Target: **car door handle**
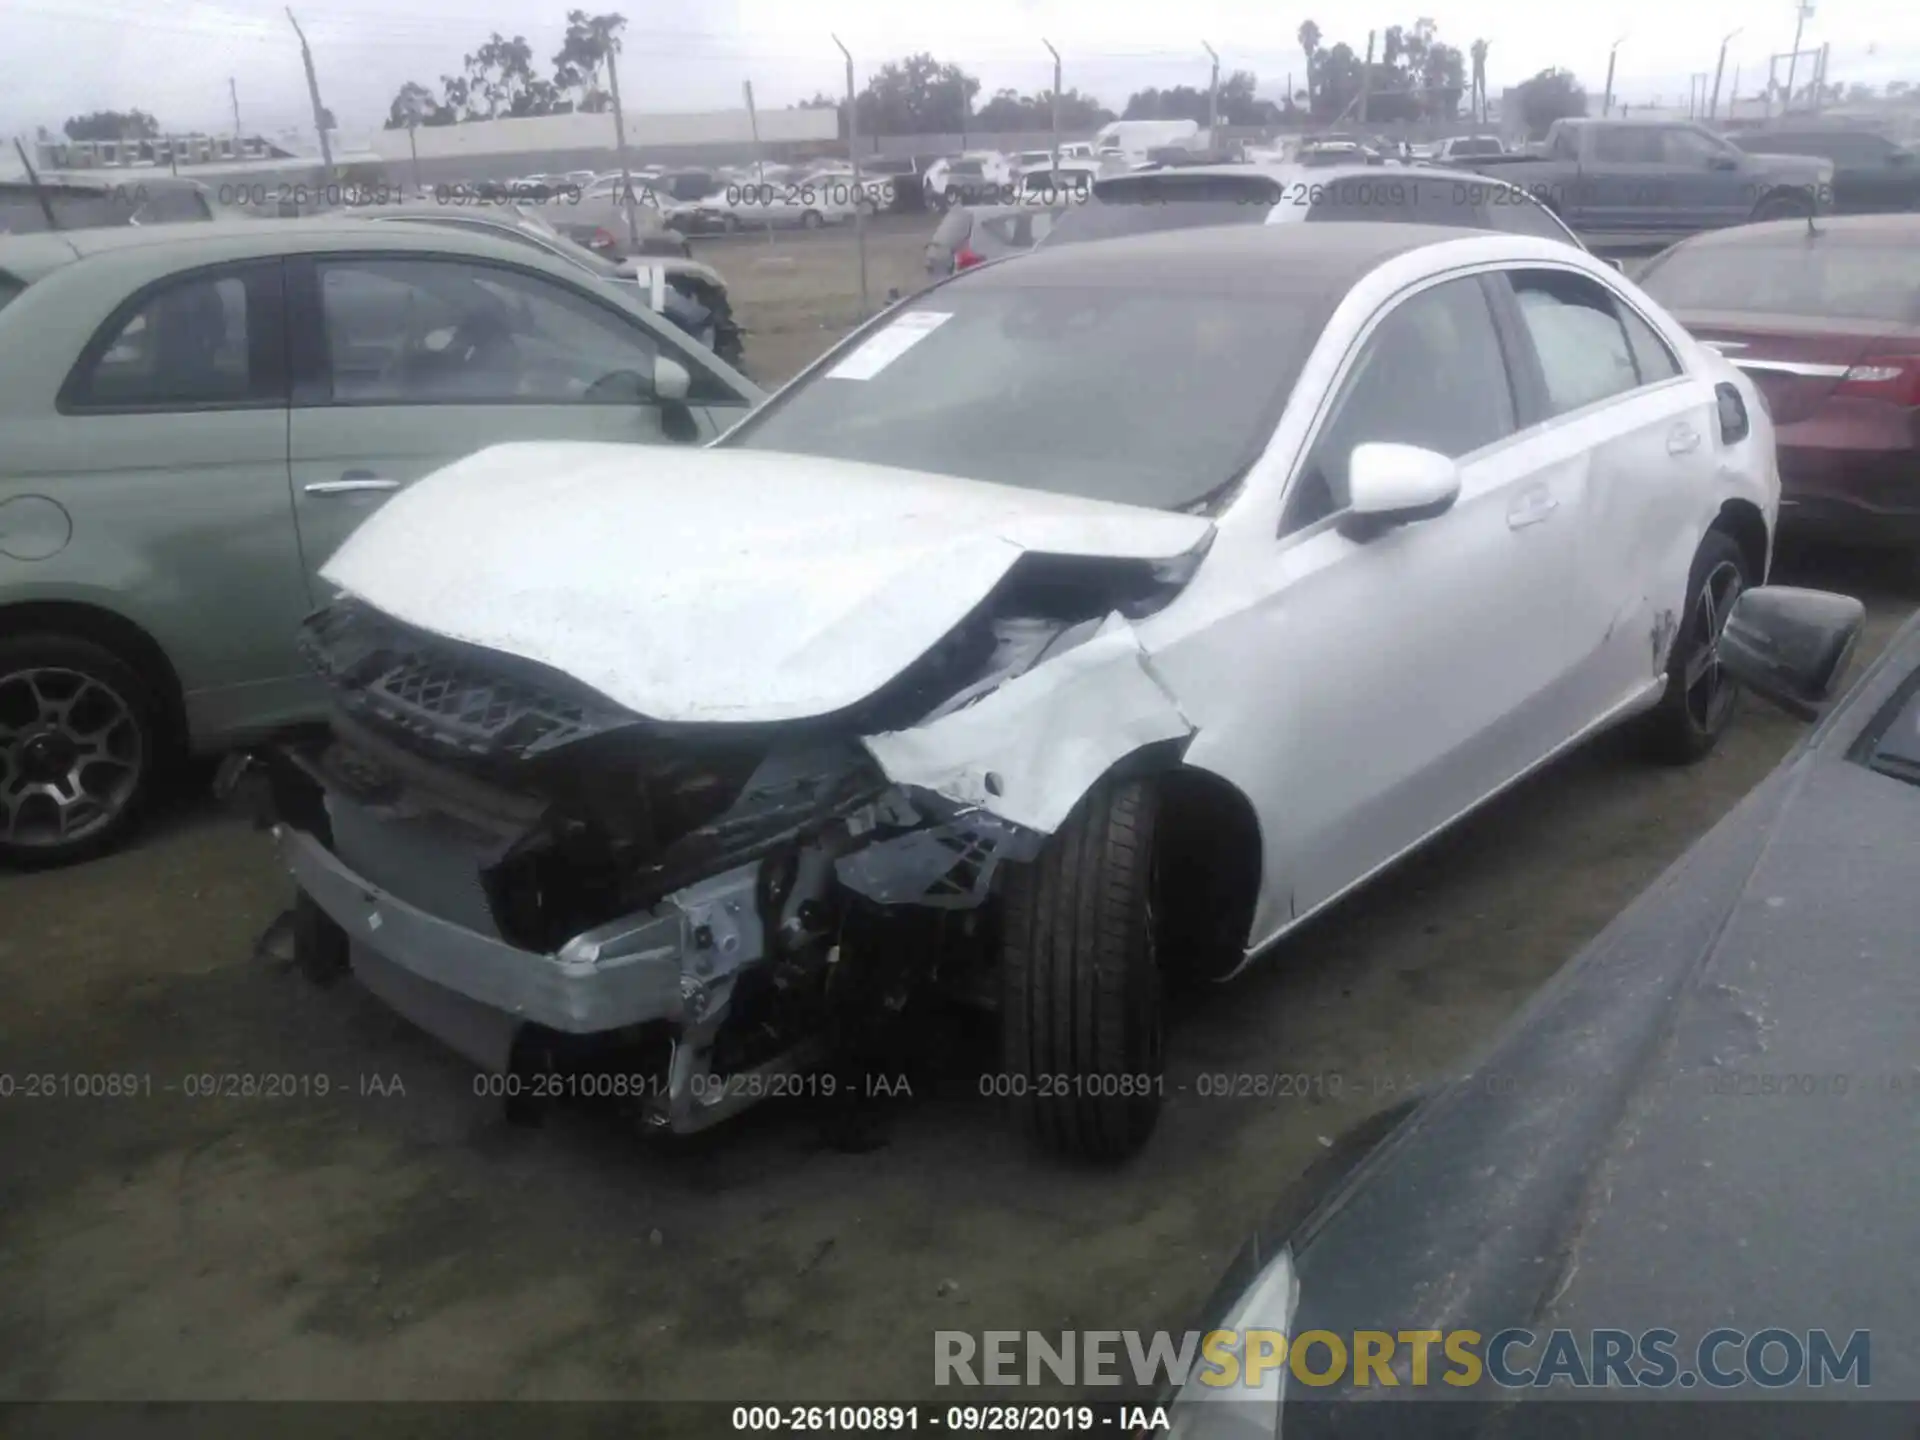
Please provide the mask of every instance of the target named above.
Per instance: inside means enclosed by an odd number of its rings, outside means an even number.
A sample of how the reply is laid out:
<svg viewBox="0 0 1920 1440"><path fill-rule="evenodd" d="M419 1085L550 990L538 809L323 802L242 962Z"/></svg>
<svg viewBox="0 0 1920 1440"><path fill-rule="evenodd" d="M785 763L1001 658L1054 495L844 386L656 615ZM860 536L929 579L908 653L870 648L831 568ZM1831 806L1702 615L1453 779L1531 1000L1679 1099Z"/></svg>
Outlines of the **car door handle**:
<svg viewBox="0 0 1920 1440"><path fill-rule="evenodd" d="M1558 508L1558 500L1545 491L1534 491L1515 500L1507 512L1507 522L1510 529L1517 530L1546 521Z"/></svg>
<svg viewBox="0 0 1920 1440"><path fill-rule="evenodd" d="M1697 449L1701 441L1700 433L1688 425L1681 425L1670 431L1667 441L1668 454L1676 456L1687 454Z"/></svg>
<svg viewBox="0 0 1920 1440"><path fill-rule="evenodd" d="M400 481L379 476L373 472L361 470L345 471L338 480L309 483L304 487L305 493L320 496L331 496L360 493L393 491L400 488Z"/></svg>

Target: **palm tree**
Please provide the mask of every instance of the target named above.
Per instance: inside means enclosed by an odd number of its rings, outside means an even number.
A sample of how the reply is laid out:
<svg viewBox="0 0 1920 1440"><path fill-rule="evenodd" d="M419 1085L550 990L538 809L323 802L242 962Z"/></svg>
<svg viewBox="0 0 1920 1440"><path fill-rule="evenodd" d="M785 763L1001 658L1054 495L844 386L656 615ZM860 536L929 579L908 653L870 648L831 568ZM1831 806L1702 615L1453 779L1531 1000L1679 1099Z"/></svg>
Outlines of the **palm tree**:
<svg viewBox="0 0 1920 1440"><path fill-rule="evenodd" d="M1476 98L1480 123L1485 125L1487 109L1485 71L1486 60L1489 49L1489 42L1483 38L1474 40L1470 48L1473 92Z"/></svg>
<svg viewBox="0 0 1920 1440"><path fill-rule="evenodd" d="M1312 113L1315 91L1314 83L1315 63L1322 37L1320 29L1314 21L1307 19L1300 25L1297 36L1307 61L1307 85L1308 111Z"/></svg>

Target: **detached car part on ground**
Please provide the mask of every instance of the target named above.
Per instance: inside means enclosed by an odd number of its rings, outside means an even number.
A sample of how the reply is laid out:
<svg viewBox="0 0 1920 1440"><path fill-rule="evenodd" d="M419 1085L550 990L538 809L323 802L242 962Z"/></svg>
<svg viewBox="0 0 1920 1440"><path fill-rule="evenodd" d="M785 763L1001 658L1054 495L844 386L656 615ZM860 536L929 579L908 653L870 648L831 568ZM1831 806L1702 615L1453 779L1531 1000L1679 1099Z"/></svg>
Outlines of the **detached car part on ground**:
<svg viewBox="0 0 1920 1440"><path fill-rule="evenodd" d="M301 962L317 975L351 969L390 1003L491 1069L606 1063L648 1068L647 1123L680 1133L707 1126L931 992L998 1005L1008 1082L1035 1135L1059 1150L1119 1157L1145 1141L1159 1107L1164 983L1232 975L1257 951L1522 775L1606 726L1636 718L1656 754L1687 761L1710 751L1732 711L1713 645L1731 599L1766 573L1777 495L1770 430L1751 385L1600 262L1559 242L1406 225L1224 227L1036 253L941 283L852 337L710 449L630 456L599 446L503 446L469 457L395 498L322 572L339 596L306 625L305 648L334 694L335 731L274 753L279 839L301 890Z"/></svg>

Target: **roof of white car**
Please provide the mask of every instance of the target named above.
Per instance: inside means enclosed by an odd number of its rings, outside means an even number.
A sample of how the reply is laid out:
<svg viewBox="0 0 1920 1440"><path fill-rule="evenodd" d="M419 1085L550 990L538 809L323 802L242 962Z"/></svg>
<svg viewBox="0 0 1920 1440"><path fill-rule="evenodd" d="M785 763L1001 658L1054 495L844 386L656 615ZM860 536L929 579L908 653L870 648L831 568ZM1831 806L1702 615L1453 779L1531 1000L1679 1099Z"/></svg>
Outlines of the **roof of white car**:
<svg viewBox="0 0 1920 1440"><path fill-rule="evenodd" d="M1482 175L1472 171L1443 165L1425 165L1348 163L1327 165L1308 165L1278 160L1164 167L1156 170L1106 177L1095 185L1096 197L1113 184L1137 183L1135 175L1162 180L1184 176L1268 176L1281 185L1324 184L1330 181L1365 178L1385 183L1412 181L1456 182L1514 188L1511 182Z"/></svg>
<svg viewBox="0 0 1920 1440"><path fill-rule="evenodd" d="M1229 284L1236 292L1290 294L1311 291L1338 298L1362 276L1391 259L1428 246L1466 239L1488 241L1497 237L1486 231L1425 225L1341 222L1298 226L1233 225L1173 230L1054 248L1042 246L1019 257L1018 263L990 265L969 273L960 284L1041 288L1057 285L1208 289ZM1502 236L1529 257L1538 246L1557 243Z"/></svg>

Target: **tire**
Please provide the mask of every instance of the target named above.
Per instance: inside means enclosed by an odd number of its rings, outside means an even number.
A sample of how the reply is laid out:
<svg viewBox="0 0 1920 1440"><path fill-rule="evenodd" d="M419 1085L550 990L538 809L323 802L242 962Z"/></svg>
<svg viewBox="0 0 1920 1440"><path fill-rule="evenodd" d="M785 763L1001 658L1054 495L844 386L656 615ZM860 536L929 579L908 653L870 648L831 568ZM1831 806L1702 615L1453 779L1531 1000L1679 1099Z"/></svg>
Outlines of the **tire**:
<svg viewBox="0 0 1920 1440"><path fill-rule="evenodd" d="M295 968L310 982L322 988L331 986L347 975L351 970L349 941L345 930L328 916L306 892L300 890L296 895L293 912L293 960Z"/></svg>
<svg viewBox="0 0 1920 1440"><path fill-rule="evenodd" d="M1696 762L1712 752L1731 721L1736 706L1737 687L1710 657L1727 613L1740 592L1752 583L1748 561L1740 546L1724 531L1710 530L1704 538L1691 566L1686 597L1667 668L1667 689L1657 707L1644 718L1642 736L1648 757L1658 763L1682 765Z"/></svg>
<svg viewBox="0 0 1920 1440"><path fill-rule="evenodd" d="M1141 1149L1156 1124L1161 1098L1164 1014L1153 924L1153 847L1159 797L1149 781L1105 780L1091 790L1033 864L1009 868L1004 900L1001 954L1003 1072L1009 1078L1016 1117L1030 1138L1052 1153L1113 1162ZM1142 1094L1115 1093L1124 1081Z"/></svg>
<svg viewBox="0 0 1920 1440"><path fill-rule="evenodd" d="M1751 218L1754 223L1776 220L1807 217L1813 213L1812 207L1805 199L1785 194L1775 194L1762 198L1755 208Z"/></svg>
<svg viewBox="0 0 1920 1440"><path fill-rule="evenodd" d="M114 652L90 640L56 633L38 633L0 640L0 862L20 868L46 868L79 863L115 850L136 829L155 794L166 753L158 695L148 679Z"/></svg>
<svg viewBox="0 0 1920 1440"><path fill-rule="evenodd" d="M729 213L724 216L722 224L724 231L729 234L738 234L742 227L742 223L738 215Z"/></svg>
<svg viewBox="0 0 1920 1440"><path fill-rule="evenodd" d="M813 210L806 210L801 217L801 225L804 230L819 230L824 224L824 217L820 212Z"/></svg>

